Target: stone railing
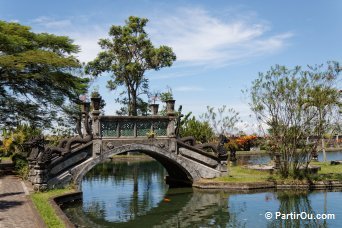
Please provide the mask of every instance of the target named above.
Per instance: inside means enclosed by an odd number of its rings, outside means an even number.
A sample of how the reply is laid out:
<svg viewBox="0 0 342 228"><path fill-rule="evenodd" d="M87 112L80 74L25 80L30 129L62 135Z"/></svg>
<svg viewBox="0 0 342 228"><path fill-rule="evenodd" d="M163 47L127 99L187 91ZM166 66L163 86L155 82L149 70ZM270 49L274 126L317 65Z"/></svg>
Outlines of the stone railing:
<svg viewBox="0 0 342 228"><path fill-rule="evenodd" d="M154 137L175 137L175 116L100 116L99 120L100 136L101 137L121 138L126 137L149 137L152 133Z"/></svg>

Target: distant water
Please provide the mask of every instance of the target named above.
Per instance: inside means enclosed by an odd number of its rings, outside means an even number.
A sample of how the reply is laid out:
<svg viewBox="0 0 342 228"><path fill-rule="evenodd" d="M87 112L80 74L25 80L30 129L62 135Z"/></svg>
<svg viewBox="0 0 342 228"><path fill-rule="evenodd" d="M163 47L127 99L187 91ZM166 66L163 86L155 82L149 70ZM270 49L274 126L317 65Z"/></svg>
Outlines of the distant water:
<svg viewBox="0 0 342 228"><path fill-rule="evenodd" d="M239 155L237 156L238 162L237 160L238 165L242 165L253 164L251 165L258 164L265 164L269 163L271 159L269 155L267 154L261 154L259 155ZM339 151L335 152L326 152L327 160L327 161L342 160L342 151ZM319 161L323 161L323 154L324 153L320 152L318 154L318 159Z"/></svg>

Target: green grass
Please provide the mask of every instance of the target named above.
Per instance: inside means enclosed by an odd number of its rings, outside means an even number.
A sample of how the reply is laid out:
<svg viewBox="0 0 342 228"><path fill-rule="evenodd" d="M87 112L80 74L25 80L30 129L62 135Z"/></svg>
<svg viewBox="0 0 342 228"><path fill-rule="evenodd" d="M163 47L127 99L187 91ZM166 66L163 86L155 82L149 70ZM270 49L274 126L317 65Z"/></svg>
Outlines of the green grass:
<svg viewBox="0 0 342 228"><path fill-rule="evenodd" d="M342 164L338 165L332 165L328 162L311 162L310 165L320 166L321 170L316 174L311 174L305 177L297 178L289 177L285 179L280 176L281 175L275 174L271 174L267 171L261 171L249 169L245 167L241 166L233 166L228 168L229 174L226 176L216 178L213 180L220 182L243 183L249 183L269 181L276 181L279 183L285 183L290 184L296 183L298 184L306 182L309 180L313 181L332 180L337 180L342 181Z"/></svg>
<svg viewBox="0 0 342 228"><path fill-rule="evenodd" d="M231 182L238 183L257 182L261 182L269 180L271 178L271 174L267 171L261 171L249 169L246 168L241 166L233 166L228 168L230 173L226 176L215 178L216 181Z"/></svg>
<svg viewBox="0 0 342 228"><path fill-rule="evenodd" d="M320 166L321 168L321 170L316 174L312 175L313 180L337 180L342 181L342 164L336 165L330 165L330 162L313 162L310 164Z"/></svg>
<svg viewBox="0 0 342 228"><path fill-rule="evenodd" d="M64 223L62 221L57 215L55 212L54 208L50 205L49 200L50 198L72 192L74 190L70 189L57 189L53 190L50 190L45 192L41 192L35 193L31 195L31 198L38 211L43 219L47 227L54 227L56 228L65 227Z"/></svg>
<svg viewBox="0 0 342 228"><path fill-rule="evenodd" d="M270 153L265 150L257 150L255 151L236 151L236 155L259 155L264 154L268 154Z"/></svg>
<svg viewBox="0 0 342 228"><path fill-rule="evenodd" d="M342 164L336 165L330 165L330 162L312 162L309 164L315 165L316 167L316 165L321 167L321 170L317 173L321 174L334 173L342 173Z"/></svg>

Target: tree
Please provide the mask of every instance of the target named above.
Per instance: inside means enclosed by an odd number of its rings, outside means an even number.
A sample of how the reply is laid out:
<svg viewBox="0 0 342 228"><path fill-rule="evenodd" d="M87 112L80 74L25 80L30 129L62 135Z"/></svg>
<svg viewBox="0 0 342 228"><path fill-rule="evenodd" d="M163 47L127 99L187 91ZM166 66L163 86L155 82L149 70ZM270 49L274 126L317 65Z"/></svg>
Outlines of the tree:
<svg viewBox="0 0 342 228"><path fill-rule="evenodd" d="M148 103L143 100L142 98L138 97L136 103L137 111L137 115L146 116L148 112ZM116 111L116 114L121 116L125 115L129 115L128 106L129 108L129 102L127 97L122 98L124 99L118 99L120 98L115 99L115 101L123 105L120 109Z"/></svg>
<svg viewBox="0 0 342 228"><path fill-rule="evenodd" d="M213 140L215 136L213 130L210 126L208 122L203 122L199 121L194 117L193 117L189 119L185 117L185 122L181 124L180 133L181 137L193 136L196 140L202 143L205 143Z"/></svg>
<svg viewBox="0 0 342 228"><path fill-rule="evenodd" d="M42 126L47 127L51 126L51 122L58 117L58 112L63 111L67 102L77 103L79 95L86 92L88 80L74 75L81 69L80 63L72 54L77 53L79 49L70 38L46 33L32 33L30 27L24 26L17 23L11 23L0 20L0 127L14 127L20 124L20 122L25 122L37 127Z"/></svg>
<svg viewBox="0 0 342 228"><path fill-rule="evenodd" d="M236 125L240 120L239 113L237 112L233 109L231 108L227 108L225 105L220 108L217 109L217 113L213 107L207 106L207 112L202 115L201 118L202 118L211 125L217 135L221 134L223 135L227 135L237 130Z"/></svg>
<svg viewBox="0 0 342 228"><path fill-rule="evenodd" d="M337 76L339 75L340 69L337 63L331 62L325 70L322 65L313 67L308 67L307 71L298 66L293 69L288 69L284 66L277 65L265 73L259 73L259 77L252 83L252 87L250 91L251 99L250 105L258 120L268 128L269 136L269 142L272 152L280 152L282 161L280 168L280 172L285 178L290 174L298 175L300 167L307 167L311 159L311 154L317 149L319 141L327 130L333 115L338 113L339 97L337 86ZM317 140L312 143L307 142L308 136L316 136Z"/></svg>
<svg viewBox="0 0 342 228"><path fill-rule="evenodd" d="M112 80L108 81L108 88L115 90L120 86L125 87L125 91L120 95L127 95L128 105L128 115L136 116L138 113L138 100L139 96L148 92L148 80L145 76L145 71L150 70L158 70L164 67L170 67L176 59L176 57L171 48L166 46L160 46L158 49L153 46L144 29L148 21L147 19L130 16L125 26L117 26L113 25L110 29L109 34L112 39L100 39L99 44L103 50L103 51L98 54L97 58L86 65L86 73L90 74L94 76L98 76L105 72L112 72Z"/></svg>

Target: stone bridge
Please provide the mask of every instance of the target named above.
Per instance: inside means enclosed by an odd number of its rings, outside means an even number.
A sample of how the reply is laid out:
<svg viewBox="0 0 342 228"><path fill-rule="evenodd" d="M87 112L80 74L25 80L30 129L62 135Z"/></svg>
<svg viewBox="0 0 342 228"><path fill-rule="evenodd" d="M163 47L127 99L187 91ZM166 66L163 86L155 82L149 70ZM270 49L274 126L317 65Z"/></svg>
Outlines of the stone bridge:
<svg viewBox="0 0 342 228"><path fill-rule="evenodd" d="M93 112L89 112L90 103L84 103L82 106L82 120L78 125L79 136L73 138L61 140L58 146L45 148L43 139L36 139L31 142L32 150L29 157L29 165L30 169L29 178L36 190L66 186L71 184L80 189L83 176L94 166L110 158L114 155L130 152L139 152L147 155L153 158L162 164L168 173L166 180L170 187L189 186L194 182L202 178L208 179L218 177L226 173L227 169L226 163L227 159L226 153L218 153L216 145L196 144L192 137L183 138L183 139L177 137L177 128L180 118L174 111L172 106L168 106L167 116L160 116L156 115L148 116L105 116L100 114L96 99L92 99ZM212 152L207 150L212 148Z"/></svg>

